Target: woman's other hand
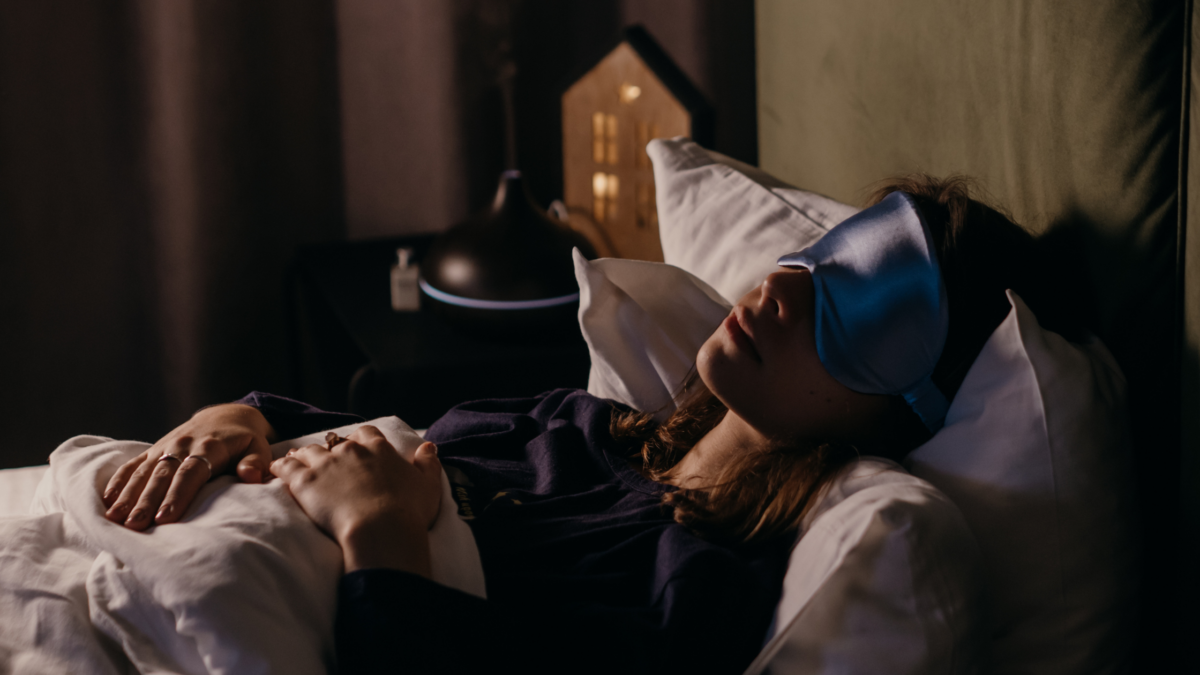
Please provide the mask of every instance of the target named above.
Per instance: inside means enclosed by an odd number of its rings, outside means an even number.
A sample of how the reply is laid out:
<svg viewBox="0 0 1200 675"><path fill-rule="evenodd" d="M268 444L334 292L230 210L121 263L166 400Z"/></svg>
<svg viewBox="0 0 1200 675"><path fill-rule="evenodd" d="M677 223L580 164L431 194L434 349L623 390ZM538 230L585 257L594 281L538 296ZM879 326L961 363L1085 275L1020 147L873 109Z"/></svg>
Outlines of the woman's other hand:
<svg viewBox="0 0 1200 675"><path fill-rule="evenodd" d="M271 464L271 472L283 480L300 506L317 525L338 542L343 551L346 572L379 567L399 569L430 578L428 532L437 517L442 497L441 468L434 443L424 442L417 450L411 463L398 453L377 429L371 426L363 426L330 448L313 444L293 451Z"/></svg>
<svg viewBox="0 0 1200 675"><path fill-rule="evenodd" d="M152 525L176 522L190 505L200 488L215 475L220 475L236 464L236 474L243 482L260 483L269 478L268 470L271 459L269 444L275 433L261 412L250 406L239 404L223 404L203 409L144 452L122 465L109 481L102 498L109 520L139 531Z"/></svg>

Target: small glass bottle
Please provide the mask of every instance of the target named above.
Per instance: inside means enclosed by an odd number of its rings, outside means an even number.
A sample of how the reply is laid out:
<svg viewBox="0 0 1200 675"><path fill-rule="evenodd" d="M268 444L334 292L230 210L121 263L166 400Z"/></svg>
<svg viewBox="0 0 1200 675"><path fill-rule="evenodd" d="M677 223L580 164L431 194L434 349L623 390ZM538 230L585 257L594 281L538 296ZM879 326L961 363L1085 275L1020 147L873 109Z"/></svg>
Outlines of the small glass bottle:
<svg viewBox="0 0 1200 675"><path fill-rule="evenodd" d="M397 264L391 267L391 303L394 311L419 311L419 292L418 281L419 267L411 264L413 249L409 247L402 247L397 249Z"/></svg>

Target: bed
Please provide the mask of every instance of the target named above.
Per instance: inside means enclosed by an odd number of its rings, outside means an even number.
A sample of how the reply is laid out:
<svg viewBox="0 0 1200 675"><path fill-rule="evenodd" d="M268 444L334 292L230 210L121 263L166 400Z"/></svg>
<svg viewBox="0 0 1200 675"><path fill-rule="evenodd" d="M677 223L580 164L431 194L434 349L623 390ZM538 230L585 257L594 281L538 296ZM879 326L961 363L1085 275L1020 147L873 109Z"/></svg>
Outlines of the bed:
<svg viewBox="0 0 1200 675"><path fill-rule="evenodd" d="M1159 671L1174 664L1176 638L1185 628L1179 595L1179 529L1196 534L1196 421L1180 412L1196 405L1200 309L1194 272L1197 237L1188 238L1190 173L1191 3L997 3L761 0L757 3L759 141L762 172L680 145L655 155L661 219L668 259L691 277L614 263L577 264L586 309L602 296L633 304L647 315L638 339L591 336L595 392L648 406L686 359L671 363L669 347L688 343L719 304L706 287L727 298L739 284L688 253L698 234L669 223L697 221L686 200L671 201L668 184L687 169L758 195L764 208L785 208L788 217L828 225L864 196L863 189L884 176L915 170L974 174L1023 223L1040 232L1066 283L1079 289L1080 310L1127 380L1132 488L1137 489L1140 511L1124 501L1110 506L1140 537L1136 540L1105 539L1101 548L1114 595L1073 605L1088 618L1100 614L1104 627L1081 645L1051 639L1025 644L1027 660L1009 660L1000 671L1051 672ZM887 577L883 553L924 550L967 561L989 547L966 503L971 496L937 484L938 472L909 466L922 479L912 483L899 468L865 464L837 485L795 549L810 573L790 577L771 635L749 672L971 671L995 641L994 628L939 615L937 609L972 612L1002 591L968 564L950 573L932 566L940 557L909 561L907 578ZM0 513L22 512L31 502L45 468L0 471ZM644 290L647 277L694 294L700 314L663 322L660 302ZM1014 298L1012 339L1035 342ZM914 522L925 539L906 542L894 534ZM1044 438L1079 438L1088 418L1076 416L1074 429ZM934 447L923 466L937 468L951 450ZM858 546L827 543L856 526ZM1067 552L1094 556L1097 540L1085 540ZM893 515L892 528L871 534L880 513ZM1102 391L1106 405L1119 406L1124 391ZM675 190L707 190L713 184L694 181ZM1101 455L1096 470L1113 470L1112 455ZM951 591L930 595L938 579ZM1078 487L1083 498L1103 482ZM760 236L752 227L733 239ZM1134 593L1143 605L1135 620ZM934 604L914 610L921 597ZM995 395L981 388L979 401Z"/></svg>
<svg viewBox="0 0 1200 675"><path fill-rule="evenodd" d="M1113 353L1128 379L1138 497L1143 605L1137 623L1136 671L1157 672L1171 668L1183 654L1177 646L1197 628L1195 613L1182 609L1200 600L1195 582L1182 561L1196 559L1200 486L1197 352L1200 345L1200 298L1196 199L1197 173L1191 170L1196 140L1193 2L1066 2L968 3L949 0L890 2L866 0L834 3L767 0L757 2L760 165L789 182L848 202L879 177L918 169L937 174L960 172L975 176L1024 224L1042 233L1065 283L1077 289L1080 311Z"/></svg>

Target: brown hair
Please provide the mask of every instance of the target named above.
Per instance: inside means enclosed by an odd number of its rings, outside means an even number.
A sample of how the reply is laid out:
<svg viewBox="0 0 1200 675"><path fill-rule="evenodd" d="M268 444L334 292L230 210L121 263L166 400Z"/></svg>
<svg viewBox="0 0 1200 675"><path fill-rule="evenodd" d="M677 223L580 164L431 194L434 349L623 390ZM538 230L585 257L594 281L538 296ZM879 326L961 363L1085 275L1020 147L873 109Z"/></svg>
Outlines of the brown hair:
<svg viewBox="0 0 1200 675"><path fill-rule="evenodd" d="M906 192L914 198L932 234L947 293L950 319L946 345L931 377L949 400L953 398L970 367L992 333L1011 310L1004 290L1011 289L1017 292L1043 321L1053 323L1058 312L1048 311L1050 288L1042 274L1035 238L1000 210L972 197L972 190L979 190L971 178L957 174L940 180L922 173L888 179L877 187L867 205L874 205L894 191ZM1066 326L1049 326L1066 332Z"/></svg>
<svg viewBox="0 0 1200 675"><path fill-rule="evenodd" d="M951 400L984 343L1010 310L1004 289L1014 288L1036 312L1042 298L1034 238L998 210L970 197L972 182L963 175L940 179L920 174L886 180L871 196L869 207L896 190L912 195L931 231L947 291L950 323L946 344L932 378ZM681 489L665 493L662 503L673 511L675 520L702 537L727 543L750 543L766 540L797 529L822 488L861 451L898 459L931 436L917 416L900 397L894 397L880 435L850 444L815 439L775 439L770 451L740 453L719 475L714 485L701 489ZM657 424L653 413L615 412L610 426L613 436L641 443L638 456L649 476L657 481L719 423L728 410L692 371L682 387L684 401L666 421Z"/></svg>
<svg viewBox="0 0 1200 675"><path fill-rule="evenodd" d="M721 470L713 485L700 489L680 489L663 494L663 505L673 511L674 519L701 537L730 545L766 541L796 529L813 503L816 492L858 453L853 446L843 443L813 443L798 439L774 439L771 450L743 452ZM693 368L683 387L686 398L675 412L662 424L655 423L653 413L614 411L610 428L613 436L642 442L638 456L651 480L659 480L706 434L718 424L727 412L727 407L704 385Z"/></svg>

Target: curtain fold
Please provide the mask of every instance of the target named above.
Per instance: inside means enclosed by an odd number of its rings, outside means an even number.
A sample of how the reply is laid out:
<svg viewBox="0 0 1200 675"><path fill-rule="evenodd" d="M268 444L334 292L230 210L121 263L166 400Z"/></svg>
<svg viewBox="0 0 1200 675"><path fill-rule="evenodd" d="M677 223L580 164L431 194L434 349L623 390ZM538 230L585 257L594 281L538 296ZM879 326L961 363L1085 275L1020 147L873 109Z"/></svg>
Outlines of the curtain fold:
<svg viewBox="0 0 1200 675"><path fill-rule="evenodd" d="M612 45L621 26L641 21L717 106L717 150L755 162L753 4L731 0L588 1L528 0L44 0L0 4L0 421L9 442L0 447L0 467L38 464L63 439L80 432L152 441L205 405L236 398L253 388L289 394L284 274L298 244L444 230L488 202L504 164L504 130L496 68L498 53L515 60L517 157L542 205L561 196L560 94Z"/></svg>
<svg viewBox="0 0 1200 675"><path fill-rule="evenodd" d="M0 285L0 309L6 318L0 331L0 416L10 437L0 452L0 467L40 463L60 441L79 432L153 440L205 404L236 398L252 387L280 390L287 381L284 272L297 243L344 237L333 2L137 1L102 3L60 1L0 5Z"/></svg>

